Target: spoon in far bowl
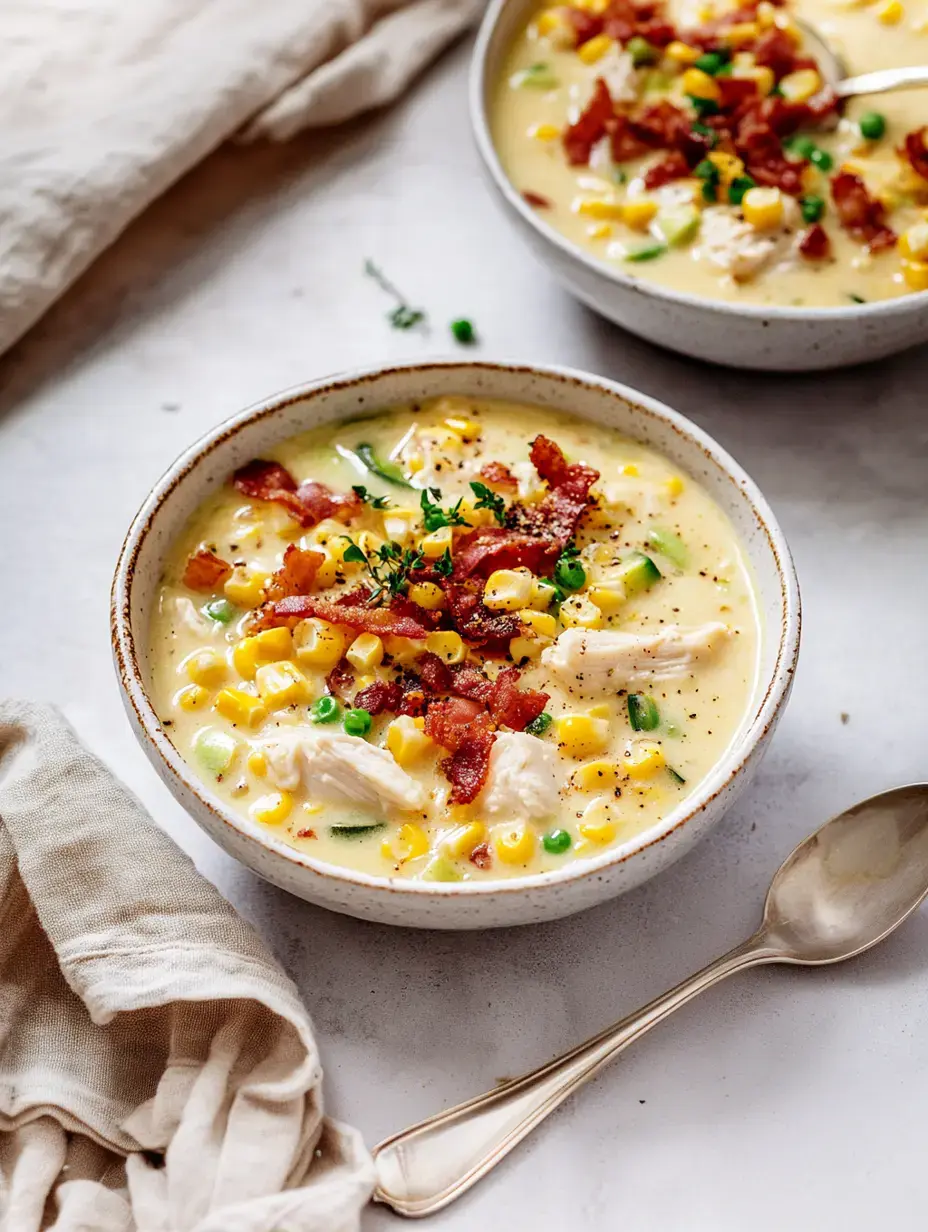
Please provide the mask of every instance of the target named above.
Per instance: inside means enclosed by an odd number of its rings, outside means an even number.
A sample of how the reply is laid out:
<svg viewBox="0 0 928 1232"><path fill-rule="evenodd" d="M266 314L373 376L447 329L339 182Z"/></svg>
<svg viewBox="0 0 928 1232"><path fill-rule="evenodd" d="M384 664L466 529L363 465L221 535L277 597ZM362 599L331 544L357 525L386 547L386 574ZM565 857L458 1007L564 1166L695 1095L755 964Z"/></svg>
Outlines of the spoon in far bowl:
<svg viewBox="0 0 928 1232"><path fill-rule="evenodd" d="M387 1139L374 1150L377 1180L374 1199L409 1217L425 1216L442 1208L469 1189L569 1095L635 1040L698 994L735 972L760 964L825 965L851 958L876 945L898 927L928 894L928 783L895 789L870 798L833 819L797 847L776 873L768 893L761 927L749 939L677 987L570 1052L535 1071Z"/></svg>
<svg viewBox="0 0 928 1232"><path fill-rule="evenodd" d="M846 66L840 56L815 27L801 19L793 17L795 24L800 30L810 53L816 59L825 84L830 87L839 100L846 100L853 97L883 93L918 86L928 86L928 65L909 66L879 70L851 77L847 76Z"/></svg>

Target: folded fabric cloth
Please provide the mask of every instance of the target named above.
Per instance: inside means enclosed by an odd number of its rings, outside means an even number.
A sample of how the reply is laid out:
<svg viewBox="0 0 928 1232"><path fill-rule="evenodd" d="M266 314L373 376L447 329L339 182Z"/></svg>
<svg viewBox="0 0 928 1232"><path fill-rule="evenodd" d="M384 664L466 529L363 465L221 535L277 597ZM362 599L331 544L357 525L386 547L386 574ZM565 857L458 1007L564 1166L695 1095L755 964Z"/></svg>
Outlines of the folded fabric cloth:
<svg viewBox="0 0 928 1232"><path fill-rule="evenodd" d="M294 987L259 939L101 763L83 748L65 721L51 708L16 702L0 703L0 1217L2 1232L274 1232L353 1232L373 1186L373 1167L357 1132L322 1118L320 1062L310 1020Z"/></svg>
<svg viewBox="0 0 928 1232"><path fill-rule="evenodd" d="M244 127L247 138L285 139L304 127L338 122L394 99L443 46L476 19L482 0L147 0L32 0L0 6L0 43L4 48L4 96L9 117L0 149L0 352L17 340L145 206L218 145Z"/></svg>

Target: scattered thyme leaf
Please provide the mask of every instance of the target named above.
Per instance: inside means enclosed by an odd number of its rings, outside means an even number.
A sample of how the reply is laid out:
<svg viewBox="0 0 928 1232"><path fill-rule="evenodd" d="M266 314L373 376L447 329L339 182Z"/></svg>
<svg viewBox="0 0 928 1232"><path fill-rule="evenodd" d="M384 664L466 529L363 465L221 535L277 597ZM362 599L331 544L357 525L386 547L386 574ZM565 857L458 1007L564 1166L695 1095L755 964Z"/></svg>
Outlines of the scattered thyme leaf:
<svg viewBox="0 0 928 1232"><path fill-rule="evenodd" d="M358 497L363 502L370 505L373 509L380 510L388 508L390 504L389 498L385 496L376 496L372 494L362 485L353 485L352 490Z"/></svg>
<svg viewBox="0 0 928 1232"><path fill-rule="evenodd" d="M388 295L396 301L396 307L387 314L387 318L394 329L408 330L420 325L424 325L426 321L426 314L423 310L413 307L395 285L388 279L374 262L368 258L364 264L364 273L374 281Z"/></svg>
<svg viewBox="0 0 928 1232"><path fill-rule="evenodd" d="M484 484L478 481L471 481L470 486L474 494L478 498L475 504L475 509L485 508L491 510L497 522L502 526L505 522L505 503L503 497L495 493Z"/></svg>
<svg viewBox="0 0 928 1232"><path fill-rule="evenodd" d="M442 509L438 503L442 496L440 489L430 488L422 491L420 503L423 513L423 521L426 531L430 533L447 526L467 526L471 525L460 512L462 499L458 500L454 506L446 510Z"/></svg>
<svg viewBox="0 0 928 1232"><path fill-rule="evenodd" d="M433 567L436 573L444 577L450 577L453 571L453 563L450 550L446 549L442 556L435 561Z"/></svg>

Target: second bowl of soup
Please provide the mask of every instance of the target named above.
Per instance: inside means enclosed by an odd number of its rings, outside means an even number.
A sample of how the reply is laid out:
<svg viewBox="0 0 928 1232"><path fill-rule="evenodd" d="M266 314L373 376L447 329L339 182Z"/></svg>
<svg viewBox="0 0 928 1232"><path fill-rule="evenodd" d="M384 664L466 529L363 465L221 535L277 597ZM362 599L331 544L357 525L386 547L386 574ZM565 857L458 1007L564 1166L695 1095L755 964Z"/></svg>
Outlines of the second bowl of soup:
<svg viewBox="0 0 928 1232"><path fill-rule="evenodd" d="M117 583L117 654L127 695L155 762L209 832L270 879L326 905L393 922L467 927L529 920L570 911L636 882L688 845L719 812L766 738L788 688L797 638L794 582L785 549L750 481L686 422L615 387L489 365L432 365L319 388L247 414L179 463L130 534Z"/></svg>

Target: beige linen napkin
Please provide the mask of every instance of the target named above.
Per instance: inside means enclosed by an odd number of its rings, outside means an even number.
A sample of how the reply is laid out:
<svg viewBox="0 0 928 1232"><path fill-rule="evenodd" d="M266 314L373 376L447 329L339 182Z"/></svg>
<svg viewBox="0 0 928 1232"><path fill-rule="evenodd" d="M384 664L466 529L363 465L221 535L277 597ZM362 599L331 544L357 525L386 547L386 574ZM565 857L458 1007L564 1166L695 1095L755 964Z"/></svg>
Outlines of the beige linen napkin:
<svg viewBox="0 0 928 1232"><path fill-rule="evenodd" d="M84 749L64 720L51 708L8 701L0 705L0 1227L5 1232L222 1232L354 1232L373 1183L372 1164L356 1132L323 1119L320 1064L311 1023L294 987L258 938L100 762Z"/></svg>
<svg viewBox="0 0 928 1232"><path fill-rule="evenodd" d="M285 139L304 127L336 123L394 99L439 50L476 19L484 0L8 0L0 5L0 44L3 48L5 126L0 143L0 352L8 348L152 200L218 145L244 127L247 138Z"/></svg>

